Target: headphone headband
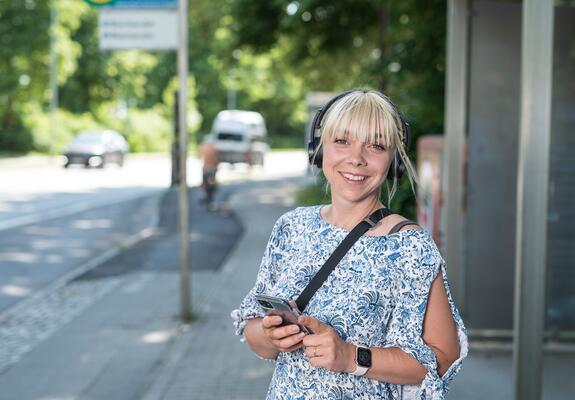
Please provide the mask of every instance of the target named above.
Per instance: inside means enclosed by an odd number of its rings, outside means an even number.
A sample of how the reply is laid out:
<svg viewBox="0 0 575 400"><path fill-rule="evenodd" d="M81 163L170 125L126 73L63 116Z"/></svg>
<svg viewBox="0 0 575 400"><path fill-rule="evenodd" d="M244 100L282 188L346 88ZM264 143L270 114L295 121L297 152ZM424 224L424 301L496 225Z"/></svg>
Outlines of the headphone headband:
<svg viewBox="0 0 575 400"><path fill-rule="evenodd" d="M308 149L308 158L311 165L315 165L318 168L322 168L323 157L321 145L321 124L324 117L327 112L334 103L351 93L360 91L364 93L371 92L365 89L351 89L338 94L331 98L324 106L317 110L312 121L309 134ZM409 144L409 126L399 108L383 93L376 91L370 91L376 93L382 97L393 109L400 121L400 125L398 131L402 132L401 141L407 152ZM405 165L397 150L396 151L393 162L389 169L387 179L391 180L400 178L405 170Z"/></svg>

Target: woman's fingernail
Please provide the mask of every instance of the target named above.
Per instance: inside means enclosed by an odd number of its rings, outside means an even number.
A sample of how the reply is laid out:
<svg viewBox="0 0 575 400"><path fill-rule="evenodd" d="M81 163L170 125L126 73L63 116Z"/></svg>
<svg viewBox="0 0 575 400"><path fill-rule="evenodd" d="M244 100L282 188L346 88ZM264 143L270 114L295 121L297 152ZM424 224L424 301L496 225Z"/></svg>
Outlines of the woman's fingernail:
<svg viewBox="0 0 575 400"><path fill-rule="evenodd" d="M301 331L300 330L300 329L297 325L293 325L291 329L294 333L297 332Z"/></svg>
<svg viewBox="0 0 575 400"><path fill-rule="evenodd" d="M299 338L303 338L305 336L305 332L300 332L298 335Z"/></svg>

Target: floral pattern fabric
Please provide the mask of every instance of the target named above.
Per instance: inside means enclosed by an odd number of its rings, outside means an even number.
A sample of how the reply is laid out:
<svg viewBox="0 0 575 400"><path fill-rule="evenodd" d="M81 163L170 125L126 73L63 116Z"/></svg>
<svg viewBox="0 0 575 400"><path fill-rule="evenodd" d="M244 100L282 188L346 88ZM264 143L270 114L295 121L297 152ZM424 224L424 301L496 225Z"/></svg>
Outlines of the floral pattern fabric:
<svg viewBox="0 0 575 400"><path fill-rule="evenodd" d="M385 348L397 347L414 357L429 371L420 385L397 385L344 373L335 373L325 369L312 367L302 349L289 353L280 353L276 361L275 370L267 394L268 400L307 399L444 399L450 382L458 372L467 353L467 338L465 328L450 294L444 262L429 234L425 231L413 229L382 236L362 236L349 251L312 298L304 312L333 327L342 339L356 345ZM264 294L289 299L296 298L346 235L347 231L329 224L320 217L320 206L298 208L283 215L275 224L265 252L255 284L237 309L232 312L237 334L242 336L247 319L265 316L255 299L254 294ZM431 284L440 271L442 274L453 317L457 327L460 347L460 357L441 378L438 374L435 355L422 339L423 321Z"/></svg>

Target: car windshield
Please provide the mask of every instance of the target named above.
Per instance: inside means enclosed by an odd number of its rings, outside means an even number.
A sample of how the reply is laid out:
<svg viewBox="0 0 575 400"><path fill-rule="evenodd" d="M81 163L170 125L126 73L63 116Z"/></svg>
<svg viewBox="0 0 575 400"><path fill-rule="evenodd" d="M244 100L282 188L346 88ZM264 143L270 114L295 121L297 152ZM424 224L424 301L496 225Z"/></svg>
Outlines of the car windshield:
<svg viewBox="0 0 575 400"><path fill-rule="evenodd" d="M222 132L218 134L218 138L219 140L230 141L235 141L239 142L243 141L244 136L240 134L227 132Z"/></svg>
<svg viewBox="0 0 575 400"><path fill-rule="evenodd" d="M74 143L85 144L94 144L101 143L103 142L103 138L102 134L94 132L95 133L89 132L91 133L83 133L78 135L73 141Z"/></svg>

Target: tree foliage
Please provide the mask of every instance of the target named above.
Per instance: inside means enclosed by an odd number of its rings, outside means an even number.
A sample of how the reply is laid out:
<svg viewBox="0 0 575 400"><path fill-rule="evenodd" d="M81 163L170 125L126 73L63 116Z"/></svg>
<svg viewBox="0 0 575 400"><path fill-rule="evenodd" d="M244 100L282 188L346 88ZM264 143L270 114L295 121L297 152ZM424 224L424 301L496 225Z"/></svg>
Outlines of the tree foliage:
<svg viewBox="0 0 575 400"><path fill-rule="evenodd" d="M426 133L441 133L443 129L446 14L446 6L444 0L428 0L424 2L415 0L342 0L335 2L327 0L275 0L263 2L252 2L248 0L233 0L232 7L235 22L233 26L236 33L237 47L249 48L257 54L267 54L279 47L284 49L284 63L289 66L288 70L298 76L307 90L335 92L354 87L364 87L380 89L390 96L403 112L410 124L411 138L411 155L415 157L414 144L419 136ZM409 185L404 182L394 201L395 209L406 212L407 216L413 216L415 208Z"/></svg>
<svg viewBox="0 0 575 400"><path fill-rule="evenodd" d="M217 112L228 107L228 96L235 92L237 108L259 110L265 117L273 144L299 146L304 142L304 129L308 116L304 97L311 91L337 91L357 86L380 88L387 92L406 114L415 137L422 133L442 132L445 43L445 2L441 0L418 1L414 0L301 0L297 1L275 0L256 2L245 0L195 0L189 8L189 62L192 85L191 120L201 134L208 132ZM98 48L98 10L79 0L57 0L58 23L55 27L58 48L59 124L57 145L61 147L80 126L118 127L139 150L164 149L171 138L173 107L169 99L173 95L176 60L174 52L102 51ZM46 150L50 144L49 128L50 0L3 0L0 4L0 147L4 150ZM157 122L136 123L134 118ZM80 123L70 123L76 117Z"/></svg>
<svg viewBox="0 0 575 400"><path fill-rule="evenodd" d="M424 2L413 0L370 1L366 0L343 0L339 1L317 0L252 2L248 0L233 0L233 9L236 22L234 26L239 45L248 47L259 53L265 54L279 46L286 48L284 61L300 76L304 77L304 83L309 90L336 91L355 86L364 86L385 90L411 118L415 133L442 131L446 12L445 2L441 0L431 0Z"/></svg>

